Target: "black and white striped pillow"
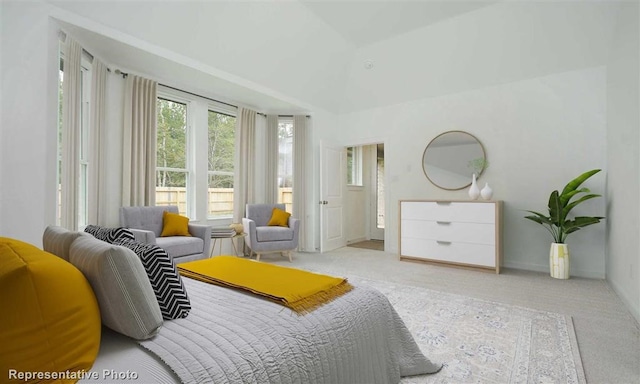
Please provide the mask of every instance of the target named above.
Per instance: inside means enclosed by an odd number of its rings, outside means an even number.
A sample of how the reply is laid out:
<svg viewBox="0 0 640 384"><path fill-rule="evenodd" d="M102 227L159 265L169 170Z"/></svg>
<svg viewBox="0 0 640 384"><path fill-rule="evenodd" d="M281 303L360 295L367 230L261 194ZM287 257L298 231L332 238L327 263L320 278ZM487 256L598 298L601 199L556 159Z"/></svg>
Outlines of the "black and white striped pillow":
<svg viewBox="0 0 640 384"><path fill-rule="evenodd" d="M116 240L135 240L135 237L132 231L128 229L123 227L113 228L103 227L95 225L89 225L85 227L85 232L91 234L96 238L103 241L113 244Z"/></svg>
<svg viewBox="0 0 640 384"><path fill-rule="evenodd" d="M183 318L188 315L191 308L189 299L181 278L172 261L165 250L154 244L147 244L125 239L115 241L114 245L123 246L132 250L140 259L146 271L155 294L162 314L164 319L172 319Z"/></svg>

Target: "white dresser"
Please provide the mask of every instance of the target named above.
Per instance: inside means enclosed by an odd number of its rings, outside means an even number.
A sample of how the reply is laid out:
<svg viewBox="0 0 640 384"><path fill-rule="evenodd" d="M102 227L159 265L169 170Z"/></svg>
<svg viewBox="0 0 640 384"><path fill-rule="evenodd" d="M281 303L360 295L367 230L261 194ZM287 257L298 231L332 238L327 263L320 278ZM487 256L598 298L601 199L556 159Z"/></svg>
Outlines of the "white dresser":
<svg viewBox="0 0 640 384"><path fill-rule="evenodd" d="M499 273L502 255L501 236L501 201L469 201L401 200L399 204L399 250L400 260L435 262L477 268L494 270Z"/></svg>

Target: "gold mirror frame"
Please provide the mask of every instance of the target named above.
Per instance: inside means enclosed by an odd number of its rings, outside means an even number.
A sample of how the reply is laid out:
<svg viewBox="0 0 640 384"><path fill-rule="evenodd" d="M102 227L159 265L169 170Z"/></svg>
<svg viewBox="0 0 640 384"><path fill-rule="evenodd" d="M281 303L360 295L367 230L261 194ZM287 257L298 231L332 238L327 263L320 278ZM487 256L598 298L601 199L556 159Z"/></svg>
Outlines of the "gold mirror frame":
<svg viewBox="0 0 640 384"><path fill-rule="evenodd" d="M422 161L422 166L425 176L433 185L445 190L459 190L470 187L473 173L476 173L476 178L480 177L486 167L486 152L481 142L473 135L464 131L453 130L442 133L432 139L423 152Z"/></svg>

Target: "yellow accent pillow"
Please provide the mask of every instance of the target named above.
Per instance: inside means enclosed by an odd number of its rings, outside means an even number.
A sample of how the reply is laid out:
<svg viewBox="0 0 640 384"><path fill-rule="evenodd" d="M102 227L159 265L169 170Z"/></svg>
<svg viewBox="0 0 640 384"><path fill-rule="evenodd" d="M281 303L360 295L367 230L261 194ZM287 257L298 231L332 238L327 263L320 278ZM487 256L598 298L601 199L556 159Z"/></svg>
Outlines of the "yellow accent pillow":
<svg viewBox="0 0 640 384"><path fill-rule="evenodd" d="M191 236L188 230L189 218L173 213L164 210L163 215L163 229L160 237L173 236Z"/></svg>
<svg viewBox="0 0 640 384"><path fill-rule="evenodd" d="M4 311L0 319L0 373L3 381L10 369L19 372L66 372L89 371L95 360L99 350L101 334L101 321L99 308L94 292L83 274L70 263L32 245L13 239L0 237L0 302ZM40 382L57 382L64 383L77 381L66 381L44 380Z"/></svg>
<svg viewBox="0 0 640 384"><path fill-rule="evenodd" d="M279 226L288 227L288 220L291 215L291 214L278 208L274 208L272 212L272 216L267 224L269 226Z"/></svg>

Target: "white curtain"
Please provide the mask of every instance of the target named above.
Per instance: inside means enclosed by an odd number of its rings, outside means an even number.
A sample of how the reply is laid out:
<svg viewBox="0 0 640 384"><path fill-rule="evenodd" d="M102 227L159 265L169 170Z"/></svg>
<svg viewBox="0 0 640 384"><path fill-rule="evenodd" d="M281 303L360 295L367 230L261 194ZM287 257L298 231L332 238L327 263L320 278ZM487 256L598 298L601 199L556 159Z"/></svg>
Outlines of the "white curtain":
<svg viewBox="0 0 640 384"><path fill-rule="evenodd" d="M235 223L241 222L245 214L245 205L249 203L256 203L255 171L257 166L255 153L256 141L256 111L251 110L243 107L239 107L236 122L235 161L236 170L234 178L234 213L233 218Z"/></svg>
<svg viewBox="0 0 640 384"><path fill-rule="evenodd" d="M265 147L265 169L264 173L265 183L265 203L273 204L277 203L278 197L278 161L279 157L278 146L278 115L267 115L267 121Z"/></svg>
<svg viewBox="0 0 640 384"><path fill-rule="evenodd" d="M124 115L122 200L122 206L150 206L155 205L155 179L156 157L156 124L157 82L137 76L129 75L125 86Z"/></svg>
<svg viewBox="0 0 640 384"><path fill-rule="evenodd" d="M106 169L106 164L105 160L106 154L106 106L107 84L107 68L105 64L94 57L92 64L91 106L90 163L90 171L88 177L89 182L88 189L88 223L106 226L106 198L105 194L107 186L105 185Z"/></svg>
<svg viewBox="0 0 640 384"><path fill-rule="evenodd" d="M79 156L81 128L82 77L81 68L82 47L68 35L64 46L63 91L62 142L61 151L62 155L61 178L61 226L71 230L78 230L78 186L80 179L80 161Z"/></svg>
<svg viewBox="0 0 640 384"><path fill-rule="evenodd" d="M300 219L299 246L299 250L306 250L307 227L306 223L307 219L307 213L306 204L308 191L307 188L307 155L309 152L307 121L307 117L303 115L294 115L293 120L293 201L292 216Z"/></svg>

